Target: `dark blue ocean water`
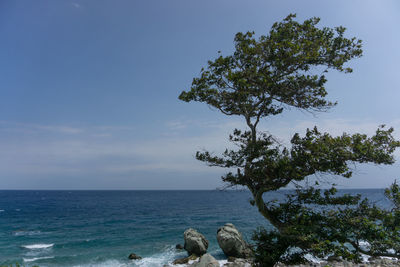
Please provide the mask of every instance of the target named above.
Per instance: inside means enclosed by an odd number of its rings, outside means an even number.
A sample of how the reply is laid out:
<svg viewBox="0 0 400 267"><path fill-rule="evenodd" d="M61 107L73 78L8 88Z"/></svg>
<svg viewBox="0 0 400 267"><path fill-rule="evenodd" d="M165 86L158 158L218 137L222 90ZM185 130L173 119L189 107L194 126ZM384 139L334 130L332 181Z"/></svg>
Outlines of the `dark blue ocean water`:
<svg viewBox="0 0 400 267"><path fill-rule="evenodd" d="M161 266L170 262L179 257L185 256L184 252L175 250L175 245L179 243L183 244L183 231L190 227L197 229L210 241L209 252L218 259L224 259L224 255L218 246L216 239L216 230L227 222L235 224L249 242L253 230L260 226L269 226L254 207L249 204L250 194L245 191L214 191L0 191L0 265L19 262L29 266L37 265L42 266ZM387 205L381 189L372 189L370 190L352 190L348 192L361 193L381 205ZM127 259L128 255L133 252L145 258L136 263ZM274 196L284 193L277 192Z"/></svg>

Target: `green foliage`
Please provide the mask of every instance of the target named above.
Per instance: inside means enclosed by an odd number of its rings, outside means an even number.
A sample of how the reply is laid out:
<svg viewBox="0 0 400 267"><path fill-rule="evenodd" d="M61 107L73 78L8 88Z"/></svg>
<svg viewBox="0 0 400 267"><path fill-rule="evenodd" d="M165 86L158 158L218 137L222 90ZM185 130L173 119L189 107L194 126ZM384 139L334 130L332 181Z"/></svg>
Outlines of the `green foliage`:
<svg viewBox="0 0 400 267"><path fill-rule="evenodd" d="M325 257L333 254L355 262L360 261L360 253L375 255L397 254L400 214L400 190L395 182L385 195L394 202L394 209L390 211L381 210L359 196L338 196L335 188L323 191L311 186L302 187L300 182L313 175L330 174L351 178L354 164L366 163L383 164L394 164L393 152L400 144L393 136L393 129L379 126L374 136L357 133L334 137L317 129L307 129L304 137L297 133L293 136L289 147L284 147L271 135L256 130L261 118L281 114L286 109L293 107L310 112L325 111L337 104L326 99L327 95L325 74L330 70L348 73L353 70L344 64L362 55L361 41L354 38L344 38L345 28L317 28L319 18L312 18L300 23L294 20L295 15L291 14L282 21L273 25L268 35L263 35L256 39L253 32L237 33L234 40L235 48L233 55L219 57L209 62L207 68L201 70L200 77L194 78L190 90L181 92L179 98L184 101L201 101L227 115L236 115L244 117L248 130L235 129L228 139L235 144L236 149L227 149L220 157L206 151L196 153L196 158L210 165L232 169L221 180L232 186L245 186L252 192L251 204L256 205L259 211L275 228L272 232L258 231L254 238L258 246L256 251L257 259L263 266L271 266L278 261L297 263L305 261L304 255L310 253L316 256ZM265 202L263 196L269 192L283 188L290 184L298 185L295 192L287 195L285 200ZM359 245L362 240L370 243L368 250ZM396 253L388 253L387 248L393 248Z"/></svg>
<svg viewBox="0 0 400 267"><path fill-rule="evenodd" d="M279 204L275 203L271 205L273 212L279 216L279 220L285 224L285 228L281 231L275 230L268 232L262 228L252 236L257 245L256 253L256 262L263 266L271 266L278 261L289 264L293 262L293 257L304 259L304 254L310 254L322 258L334 255L353 262L360 262L362 254L373 256L387 256L400 258L400 214L396 205L396 200L400 200L399 195L399 187L396 182L386 191L387 197L392 201L394 209L388 210L381 209L369 202L367 198L362 199L360 195L352 196L346 195L336 196L337 190L333 187L328 190L322 191L311 187L307 189L299 188L293 193L287 194L287 200ZM288 253L292 248L297 248L294 253Z"/></svg>
<svg viewBox="0 0 400 267"><path fill-rule="evenodd" d="M264 229L260 228L254 234L253 238L256 242L255 256L255 260L256 264L260 264L263 266L273 266L277 262L283 262L287 264L298 264L306 262L304 258L304 251L298 250L292 253L287 253L289 247L297 241L295 236L289 235L282 235L277 231L267 231Z"/></svg>
<svg viewBox="0 0 400 267"><path fill-rule="evenodd" d="M344 67L344 63L355 57L360 57L362 53L360 40L343 38L345 28L339 27L332 29L326 27L321 29L317 28L319 18L312 18L301 24L293 20L296 15L289 15L283 22L275 23L267 36L262 35L257 41L254 37L254 32L237 33L234 40L236 50L233 55L225 57L221 55L213 61L208 61L208 68L202 70L199 78L194 78L190 92L181 92L180 99L186 101L197 101L204 102L228 115L243 115L258 118L281 113L286 105L313 110L325 110L336 104L324 99L327 94L324 86L327 81L324 74L330 69L334 69L344 72L351 72L352 68ZM312 72L310 71L318 66L318 71Z"/></svg>

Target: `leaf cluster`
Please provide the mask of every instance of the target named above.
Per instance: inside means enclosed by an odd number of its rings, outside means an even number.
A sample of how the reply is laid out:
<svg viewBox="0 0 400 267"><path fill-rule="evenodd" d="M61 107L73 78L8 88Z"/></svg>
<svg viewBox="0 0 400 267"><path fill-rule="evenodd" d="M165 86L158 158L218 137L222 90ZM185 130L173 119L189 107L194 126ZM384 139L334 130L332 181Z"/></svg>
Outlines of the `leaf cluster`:
<svg viewBox="0 0 400 267"><path fill-rule="evenodd" d="M380 126L373 137L362 134L343 134L342 136L334 137L327 133L321 133L317 128L307 129L304 138L296 133L291 140L291 148L281 146L271 134L259 133L255 143L252 139L250 131L243 131L235 129L229 140L236 145L237 149L226 149L222 156L216 156L207 151L196 152L196 158L207 163L208 165L226 168L237 168L236 172L229 172L221 178L230 185L242 185L258 190L270 191L279 189L294 181L301 181L313 174L325 173L343 176L349 178L352 174L352 163L392 164L394 162L393 153L396 148L400 146L400 142L396 141L392 134L393 128L387 128Z"/></svg>
<svg viewBox="0 0 400 267"><path fill-rule="evenodd" d="M189 92L182 92L179 98L184 101L195 101L204 102L227 115L244 115L250 117L260 118L281 113L285 107L293 106L298 108L319 111L328 109L336 104L325 99L327 93L325 89L326 78L324 74L331 68L343 72L351 72L352 68L343 66L350 59L362 56L361 41L354 38L344 38L345 27L337 27L333 29L326 27L318 29L319 18L312 18L300 23L294 20L295 15L291 14L282 21L273 25L268 35L263 35L256 39L253 32L237 33L234 39L235 51L233 55L219 57L208 62L207 68L201 70L200 77L193 79L192 86Z"/></svg>

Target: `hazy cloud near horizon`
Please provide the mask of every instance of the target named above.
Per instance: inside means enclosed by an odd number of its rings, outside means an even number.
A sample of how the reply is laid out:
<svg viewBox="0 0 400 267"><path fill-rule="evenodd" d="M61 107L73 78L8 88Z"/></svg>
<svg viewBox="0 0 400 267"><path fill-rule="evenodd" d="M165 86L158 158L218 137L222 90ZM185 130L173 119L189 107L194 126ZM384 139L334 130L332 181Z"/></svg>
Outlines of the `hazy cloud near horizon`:
<svg viewBox="0 0 400 267"><path fill-rule="evenodd" d="M235 128L242 128L243 124L238 120L222 123L214 122L194 122L189 120L178 122L167 122L164 129L158 136L152 138L140 137L135 136L136 129L132 127L112 127L108 126L86 127L81 128L72 126L1 123L0 132L0 146L4 149L0 150L0 177L10 177L26 188L35 188L36 180L47 180L63 178L71 181L70 188L80 188L76 182L82 177L95 183L97 176L110 181L97 189L117 188L142 189L159 189L155 183L152 187L137 185L113 186L113 180L123 177L126 181L139 179L143 176L165 174L158 177L155 181L170 179L173 174L181 174L189 180L191 176L206 177L212 181L208 186L204 186L200 189L212 189L221 185L219 177L225 170L206 166L194 158L195 151L205 149L218 153L222 152L227 147L233 147L227 141L228 134ZM361 132L373 134L379 124L371 122L356 122L343 119L317 121L317 125L321 131L327 131L334 135L339 135L344 131L348 133ZM289 126L286 122L277 122L269 132L274 135L285 145L290 144L290 138L296 131L303 135L306 128L313 128L316 122L303 120ZM379 187L383 184L389 183L397 177L388 178L384 183L375 181L359 184L355 181L342 184L348 187ZM365 176L364 167L357 167L356 176ZM400 121L394 121L387 124L400 129ZM189 189L175 184L170 189ZM194 130L200 134L188 134L187 129ZM262 123L260 129L266 129L266 123ZM60 189L56 186L49 186L48 189ZM391 173L394 166L385 171ZM382 172L382 168L378 167L375 171ZM3 189L14 187L6 187L2 184ZM93 189L98 188L93 183ZM396 131L396 137L400 136Z"/></svg>

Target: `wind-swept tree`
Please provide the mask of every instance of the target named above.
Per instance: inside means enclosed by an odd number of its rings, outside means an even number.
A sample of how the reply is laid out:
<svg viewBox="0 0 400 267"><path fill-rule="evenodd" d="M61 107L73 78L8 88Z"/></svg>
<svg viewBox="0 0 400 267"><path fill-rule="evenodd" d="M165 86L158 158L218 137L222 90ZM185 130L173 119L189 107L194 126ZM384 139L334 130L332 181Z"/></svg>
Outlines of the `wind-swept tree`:
<svg viewBox="0 0 400 267"><path fill-rule="evenodd" d="M194 78L190 90L181 92L179 99L187 102L194 101L203 102L229 116L236 115L242 117L248 126L245 130L235 129L228 139L239 146L237 150L227 149L220 157L206 151L196 153L196 158L210 165L232 169L221 178L227 185L248 187L253 197L251 204L256 205L259 211L275 228L271 231L261 230L254 236L257 244L256 259L264 266L273 265L276 261L289 262L300 262L305 260L304 256L307 252L323 258L333 254L358 262L362 252L371 255L400 255L400 250L396 249L395 253L388 253L386 249L400 246L391 237L399 228L392 222L399 221L399 217L387 218L388 214L358 196L342 195L337 197L335 188L323 191L311 186L301 186L301 181L315 174L330 174L351 177L354 163L390 164L394 162L393 152L400 144L392 135L393 129L379 126L374 136L356 133L351 135L346 133L336 138L315 128L306 130L305 137L297 133L291 138L291 147L283 147L272 135L258 131L259 122L264 118L280 114L290 108L313 112L325 112L337 104L326 99L326 74L330 69L349 74L353 70L344 63L362 55L362 40L344 37L345 27L317 28L319 18L312 18L300 23L294 20L295 15L291 14L281 22L274 23L268 34L255 39L254 32L237 33L234 39L235 49L233 54L208 61L208 66L202 69L199 78ZM295 192L287 195L285 201L265 201L263 197L268 193L285 187L293 182L297 184ZM360 241L369 241L368 249L361 245ZM385 233L390 224L393 229ZM378 243L372 242L379 239Z"/></svg>

